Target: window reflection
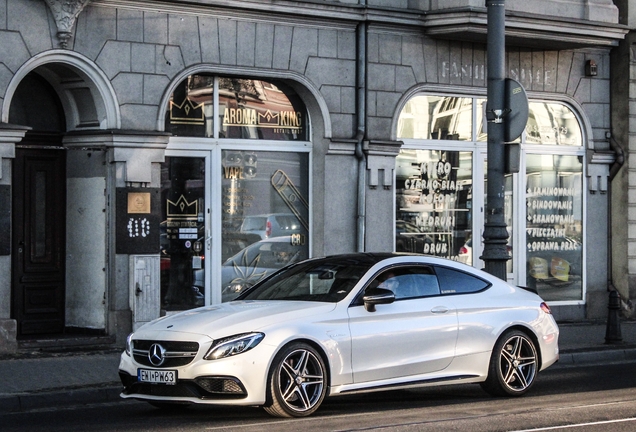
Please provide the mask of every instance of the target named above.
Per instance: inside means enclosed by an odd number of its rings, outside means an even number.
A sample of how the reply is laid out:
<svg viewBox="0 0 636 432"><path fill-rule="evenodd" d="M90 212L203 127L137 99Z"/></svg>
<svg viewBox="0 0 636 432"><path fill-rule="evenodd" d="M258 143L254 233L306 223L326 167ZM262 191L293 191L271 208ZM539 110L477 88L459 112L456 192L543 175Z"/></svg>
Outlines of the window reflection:
<svg viewBox="0 0 636 432"><path fill-rule="evenodd" d="M527 284L536 287L544 300L580 300L582 296L582 166L580 156L550 155L528 155L526 175L527 186L526 199L527 216L526 235L526 246L528 271Z"/></svg>
<svg viewBox="0 0 636 432"><path fill-rule="evenodd" d="M529 107L529 116L526 128L526 143L580 146L582 145L582 138L580 126L578 120L572 111L568 107L561 103L539 102L530 102Z"/></svg>
<svg viewBox="0 0 636 432"><path fill-rule="evenodd" d="M224 150L222 154L222 195L223 233L222 268L222 301L228 301L276 270L288 264L308 257L309 210L308 201L308 155L303 153L254 151L236 151Z"/></svg>
<svg viewBox="0 0 636 432"><path fill-rule="evenodd" d="M170 131L173 135L184 136L188 136L213 137L213 103L214 77L207 75L193 75L188 77L177 86L171 96L166 114L166 131Z"/></svg>
<svg viewBox="0 0 636 432"><path fill-rule="evenodd" d="M265 81L234 78L219 78L219 113L221 129L220 138L231 138L281 140L305 140L305 122L307 117L302 103L295 93L282 84L275 85Z"/></svg>
<svg viewBox="0 0 636 432"><path fill-rule="evenodd" d="M459 97L417 96L407 102L398 119L398 138L448 140L472 140L472 99Z"/></svg>
<svg viewBox="0 0 636 432"><path fill-rule="evenodd" d="M422 253L434 255L472 263L471 229L472 225L472 152L433 150L413 150L403 149L396 159L396 251Z"/></svg>
<svg viewBox="0 0 636 432"><path fill-rule="evenodd" d="M218 95L219 106L218 111L219 138L261 139L272 140L306 140L308 135L306 111L302 102L295 92L284 84L236 77L215 77L211 75L200 74L189 76L178 85L171 96L166 113L166 131L170 131L174 136L215 137L214 120L214 96L216 91ZM219 83L215 89L215 79Z"/></svg>

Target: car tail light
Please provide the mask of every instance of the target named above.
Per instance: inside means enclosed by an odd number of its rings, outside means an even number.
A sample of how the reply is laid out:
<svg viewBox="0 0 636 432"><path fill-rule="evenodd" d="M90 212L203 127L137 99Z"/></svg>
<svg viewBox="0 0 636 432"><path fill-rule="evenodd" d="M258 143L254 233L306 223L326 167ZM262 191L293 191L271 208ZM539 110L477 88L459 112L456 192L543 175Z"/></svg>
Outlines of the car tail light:
<svg viewBox="0 0 636 432"><path fill-rule="evenodd" d="M268 237L271 235L272 230L272 226L271 221L267 221L266 224L265 236Z"/></svg>
<svg viewBox="0 0 636 432"><path fill-rule="evenodd" d="M467 254L468 252L467 248L463 246L459 249L459 254Z"/></svg>
<svg viewBox="0 0 636 432"><path fill-rule="evenodd" d="M540 305L540 307L545 313L550 314L551 314L551 310L549 306L544 302L543 301Z"/></svg>

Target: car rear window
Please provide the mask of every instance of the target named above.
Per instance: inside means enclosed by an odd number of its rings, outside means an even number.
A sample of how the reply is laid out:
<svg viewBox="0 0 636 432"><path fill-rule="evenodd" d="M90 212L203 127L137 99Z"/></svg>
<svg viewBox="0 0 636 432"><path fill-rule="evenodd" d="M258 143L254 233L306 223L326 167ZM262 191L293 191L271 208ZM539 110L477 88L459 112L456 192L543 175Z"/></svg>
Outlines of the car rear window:
<svg viewBox="0 0 636 432"><path fill-rule="evenodd" d="M300 228L300 226L299 222L297 218L293 216L276 216L276 220L282 230L295 230Z"/></svg>
<svg viewBox="0 0 636 432"><path fill-rule="evenodd" d="M469 274L456 270L444 267L435 267L435 271L437 275L440 287L441 294L459 294L472 293L484 290L490 286L490 283L484 280Z"/></svg>
<svg viewBox="0 0 636 432"><path fill-rule="evenodd" d="M266 228L266 217L246 217L242 225L242 231L265 230Z"/></svg>

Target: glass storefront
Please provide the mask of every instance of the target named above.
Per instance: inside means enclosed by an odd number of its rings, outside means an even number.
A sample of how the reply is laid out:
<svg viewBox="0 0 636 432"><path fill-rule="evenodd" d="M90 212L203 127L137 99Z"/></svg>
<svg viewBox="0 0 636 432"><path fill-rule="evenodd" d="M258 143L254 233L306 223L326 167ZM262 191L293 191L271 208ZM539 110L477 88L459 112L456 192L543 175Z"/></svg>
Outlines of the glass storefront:
<svg viewBox="0 0 636 432"><path fill-rule="evenodd" d="M234 298L243 290L285 265L308 257L309 212L308 197L308 155L301 153L244 151L224 150L222 154L222 238L223 252L221 256L222 266L222 301L228 301Z"/></svg>
<svg viewBox="0 0 636 432"><path fill-rule="evenodd" d="M472 263L469 251L472 229L472 156L471 152L432 150L418 150L404 149L396 159L396 251L423 253Z"/></svg>
<svg viewBox="0 0 636 432"><path fill-rule="evenodd" d="M583 214L582 197L582 165L580 156L531 154L526 156L526 195L527 221L526 225L527 281L528 285L536 288L545 300L578 300L582 298L582 231L583 227L582 218Z"/></svg>
<svg viewBox="0 0 636 432"><path fill-rule="evenodd" d="M309 135L306 111L299 97L283 83L241 78L200 74L187 77L175 88L166 110L166 131L173 133L162 168L162 201L161 268L162 308L167 311L184 309L233 299L247 288L284 265L309 257L310 229L309 165L311 145L305 141Z"/></svg>
<svg viewBox="0 0 636 432"><path fill-rule="evenodd" d="M484 98L430 95L417 95L407 102L398 120L398 137L405 143L396 161L396 251L425 253L461 261L482 268L484 210L486 205L486 150L487 130L484 112L485 102ZM519 285L535 287L544 298L553 302L580 303L584 298L584 222L583 159L585 152L580 121L570 107L560 102L546 101L531 101L529 105L529 120L525 131L517 141L521 144L521 173L506 175L504 212L509 236L508 248L511 258L508 263L508 280Z"/></svg>

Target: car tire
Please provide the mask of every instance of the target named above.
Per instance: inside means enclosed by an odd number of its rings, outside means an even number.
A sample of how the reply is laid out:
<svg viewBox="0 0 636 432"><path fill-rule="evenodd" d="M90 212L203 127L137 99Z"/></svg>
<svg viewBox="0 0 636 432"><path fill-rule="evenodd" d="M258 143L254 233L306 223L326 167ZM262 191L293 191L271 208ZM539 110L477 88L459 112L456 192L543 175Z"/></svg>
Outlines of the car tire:
<svg viewBox="0 0 636 432"><path fill-rule="evenodd" d="M309 416L317 410L324 399L327 388L327 376L325 364L320 354L312 347L303 343L293 343L284 347L275 357L270 370L268 380L268 404L263 408L270 414L277 417L302 417Z"/></svg>
<svg viewBox="0 0 636 432"><path fill-rule="evenodd" d="M526 393L533 385L538 371L538 357L535 345L531 338L524 332L517 330L510 330L503 334L498 340L493 349L489 365L488 376L485 382L481 383L482 388L493 396L520 396Z"/></svg>

